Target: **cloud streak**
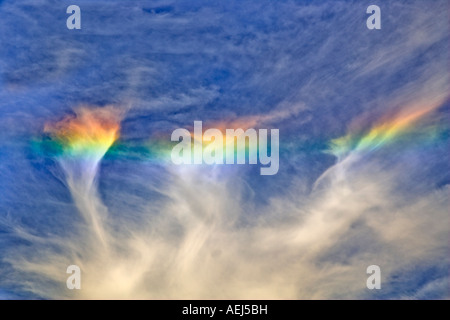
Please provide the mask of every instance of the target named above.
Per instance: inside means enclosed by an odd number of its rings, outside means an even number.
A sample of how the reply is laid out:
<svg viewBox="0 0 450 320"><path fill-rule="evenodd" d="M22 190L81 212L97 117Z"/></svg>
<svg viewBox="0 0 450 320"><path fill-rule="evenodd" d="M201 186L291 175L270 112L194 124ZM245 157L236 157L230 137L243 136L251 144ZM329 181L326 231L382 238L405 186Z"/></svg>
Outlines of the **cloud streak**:
<svg viewBox="0 0 450 320"><path fill-rule="evenodd" d="M448 26L445 1L381 1L383 29L371 32L365 26L365 6L356 1L315 4L284 2L182 4L159 2L149 7L138 2L102 2L82 5L83 26L78 35L53 26L65 25L65 7L53 1L23 2L4 1L0 6L1 52L0 103L0 297L52 298L301 299L426 299L431 298L448 299L448 233L448 107ZM175 128L191 126L196 119L214 128L280 128L280 170L274 177L262 177L250 166L207 165L177 166L170 163L170 134ZM382 271L382 291L366 289L366 266L378 264ZM82 290L66 289L66 266L76 264L82 269ZM33 30L25 30L22 25L33 25Z"/></svg>

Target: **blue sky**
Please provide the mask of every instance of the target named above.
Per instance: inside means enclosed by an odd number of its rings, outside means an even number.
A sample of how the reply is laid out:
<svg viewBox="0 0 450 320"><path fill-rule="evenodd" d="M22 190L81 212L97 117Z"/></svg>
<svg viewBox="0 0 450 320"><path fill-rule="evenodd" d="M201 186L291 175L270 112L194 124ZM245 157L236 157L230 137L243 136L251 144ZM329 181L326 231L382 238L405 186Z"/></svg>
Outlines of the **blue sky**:
<svg viewBox="0 0 450 320"><path fill-rule="evenodd" d="M0 1L0 281L0 298L142 298L437 299L449 299L448 136L448 3L444 1L119 1L76 1L81 9L81 30L66 29L66 8L72 1ZM259 127L280 129L280 171L274 176L259 176L259 166L178 166L143 156L133 159L108 152L95 166L94 189L84 190L85 180L70 181L70 176L83 176L80 167L33 145L46 137L45 126L77 113L83 105L95 111L110 106L121 112L119 143L146 146L155 137L169 143L171 130L191 127L195 119L208 123L254 118ZM399 121L429 108L433 109L391 139L371 148L358 148L357 142L374 128ZM65 288L66 267L71 264L81 265L83 289L74 292ZM374 263L382 269L382 290L367 290L365 269ZM381 9L382 29L369 31L366 26L366 7L376 3ZM89 217L98 215L104 226L107 248L99 246L93 237ZM345 136L356 138L343 158L332 151L332 141Z"/></svg>

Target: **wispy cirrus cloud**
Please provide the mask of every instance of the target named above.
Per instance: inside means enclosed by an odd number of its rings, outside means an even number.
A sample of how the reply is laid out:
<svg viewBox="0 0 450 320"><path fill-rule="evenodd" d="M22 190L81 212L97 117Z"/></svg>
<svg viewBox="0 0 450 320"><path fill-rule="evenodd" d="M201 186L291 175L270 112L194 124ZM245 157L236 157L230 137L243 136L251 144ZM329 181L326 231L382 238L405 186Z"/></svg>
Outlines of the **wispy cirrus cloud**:
<svg viewBox="0 0 450 320"><path fill-rule="evenodd" d="M1 50L0 183L1 297L58 298L319 298L448 298L448 197L448 26L445 1L381 1L383 29L372 32L365 27L365 5L357 1L314 4L285 2L176 4L164 2L153 4L109 2L83 4L83 27L77 35L65 29L65 6L52 1L30 2L2 2L0 9L1 42L6 44ZM147 150L154 139L169 142L171 129L190 126L195 119L217 127L256 126L280 129L280 172L269 179L256 175L248 166L176 166L155 156L161 149ZM70 145L71 130L92 143L93 152L71 154L67 148L36 149L35 140ZM82 290L72 292L65 287L67 265L74 264L82 268ZM374 292L366 289L366 268L375 263L382 269L382 290ZM118 134L105 145L96 142L112 118ZM140 156L126 157L131 149Z"/></svg>

